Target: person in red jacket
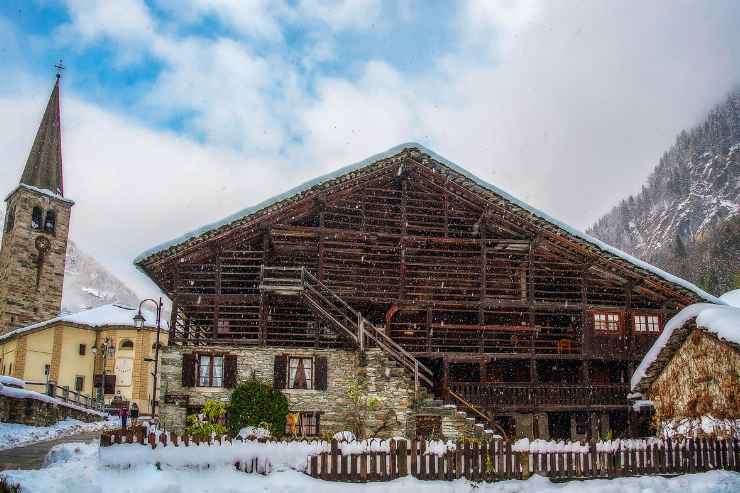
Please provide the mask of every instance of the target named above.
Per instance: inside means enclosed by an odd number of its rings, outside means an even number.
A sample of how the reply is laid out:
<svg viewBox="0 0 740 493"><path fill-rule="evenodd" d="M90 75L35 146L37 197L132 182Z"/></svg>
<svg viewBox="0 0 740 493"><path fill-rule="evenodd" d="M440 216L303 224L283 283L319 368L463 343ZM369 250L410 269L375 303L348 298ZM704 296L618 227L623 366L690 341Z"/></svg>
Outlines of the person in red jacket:
<svg viewBox="0 0 740 493"><path fill-rule="evenodd" d="M119 415L121 419L121 426L123 430L127 430L127 422L129 414L129 410L127 406L121 406L119 411Z"/></svg>

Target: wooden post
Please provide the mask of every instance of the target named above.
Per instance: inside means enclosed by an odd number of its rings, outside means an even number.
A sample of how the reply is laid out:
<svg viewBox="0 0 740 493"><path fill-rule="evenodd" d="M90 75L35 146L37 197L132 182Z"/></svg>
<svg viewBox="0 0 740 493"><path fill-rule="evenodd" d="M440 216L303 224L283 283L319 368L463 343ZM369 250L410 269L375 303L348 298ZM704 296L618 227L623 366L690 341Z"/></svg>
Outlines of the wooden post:
<svg viewBox="0 0 740 493"><path fill-rule="evenodd" d="M407 456L407 444L406 440L402 440L398 442L397 454L398 460L398 473L400 477L406 476L408 475Z"/></svg>

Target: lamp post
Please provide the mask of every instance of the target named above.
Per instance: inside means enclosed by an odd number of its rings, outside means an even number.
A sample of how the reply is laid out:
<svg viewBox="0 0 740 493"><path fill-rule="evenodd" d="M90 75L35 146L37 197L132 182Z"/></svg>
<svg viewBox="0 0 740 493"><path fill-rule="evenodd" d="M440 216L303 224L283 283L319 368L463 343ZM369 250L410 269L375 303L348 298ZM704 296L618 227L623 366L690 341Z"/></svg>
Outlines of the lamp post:
<svg viewBox="0 0 740 493"><path fill-rule="evenodd" d="M97 399L104 407L105 403L104 401L105 389L106 370L107 362L107 357L110 353L111 357L114 353L115 349L112 345L112 340L107 336L101 344L102 358L103 356L102 365L102 369L101 384ZM97 348L93 346L92 350L94 355L97 355Z"/></svg>
<svg viewBox="0 0 740 493"><path fill-rule="evenodd" d="M154 418L156 413L158 365L160 343L161 321L161 315L163 304L161 296L158 302L153 299L145 299L140 302L137 313L133 318L135 326L137 330L143 330L145 322L146 321L142 314L142 307L144 303L151 302L156 306L156 337L154 363L154 370L152 374L153 378L153 383L151 409L152 418Z"/></svg>

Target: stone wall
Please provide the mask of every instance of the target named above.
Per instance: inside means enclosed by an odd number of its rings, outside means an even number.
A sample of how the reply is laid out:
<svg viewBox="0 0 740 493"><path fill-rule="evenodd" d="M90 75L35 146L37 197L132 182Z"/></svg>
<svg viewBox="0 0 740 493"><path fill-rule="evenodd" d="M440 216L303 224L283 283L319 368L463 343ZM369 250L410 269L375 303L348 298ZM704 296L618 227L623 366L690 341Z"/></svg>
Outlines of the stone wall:
<svg viewBox="0 0 740 493"><path fill-rule="evenodd" d="M50 403L35 399L27 398L20 399L4 396L0 396L0 422L17 423L35 426L50 426L61 420L68 418L72 418L86 422L100 421L104 418L96 414L89 413L64 406Z"/></svg>
<svg viewBox="0 0 740 493"><path fill-rule="evenodd" d="M346 395L348 385L356 375L363 374L367 377L369 394L377 396L383 404L369 419L367 429L372 431L381 426L385 416L392 415L391 425L377 434L381 436L398 436L413 432L414 418L412 407L414 400L414 387L413 376L388 360L379 349L367 350L363 363L358 351L331 349L333 350L252 347L210 346L203 352L220 352L237 356L237 382L245 381L253 375L260 381L273 385L275 356L283 355L313 357L318 356L326 357L328 365L327 390L302 390L284 389L283 393L288 397L290 412L306 411L321 412L320 433L324 434L351 429L348 419L349 400ZM209 399L228 401L230 388L182 387L182 354L196 352L194 348L171 346L163 349L161 365L160 414L162 422L170 429L183 430L187 408L184 403L174 404L169 402L177 395L188 395L190 407L202 405Z"/></svg>
<svg viewBox="0 0 740 493"><path fill-rule="evenodd" d="M721 341L715 336L700 329L696 329L687 338L652 384L648 392L648 398L654 403L657 419L666 420L688 418L709 415L719 418L740 418L740 351L729 344Z"/></svg>

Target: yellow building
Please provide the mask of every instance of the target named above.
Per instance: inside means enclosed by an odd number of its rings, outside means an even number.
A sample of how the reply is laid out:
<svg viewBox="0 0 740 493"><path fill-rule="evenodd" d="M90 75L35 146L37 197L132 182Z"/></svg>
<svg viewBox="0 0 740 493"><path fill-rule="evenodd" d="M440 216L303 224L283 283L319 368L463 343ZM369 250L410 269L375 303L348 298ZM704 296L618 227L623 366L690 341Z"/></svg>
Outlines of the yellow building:
<svg viewBox="0 0 740 493"><path fill-rule="evenodd" d="M54 382L58 385L89 396L96 396L101 390L105 363L105 402L109 403L118 394L122 400L137 404L142 414L150 414L151 408L154 362L156 343L156 318L152 313L144 311L143 315L146 320L143 329L137 330L134 325L136 309L121 305L111 304L55 318L16 329L0 337L0 372L27 381L26 388L43 392L46 382ZM167 344L168 333L163 329L160 334L160 347Z"/></svg>

